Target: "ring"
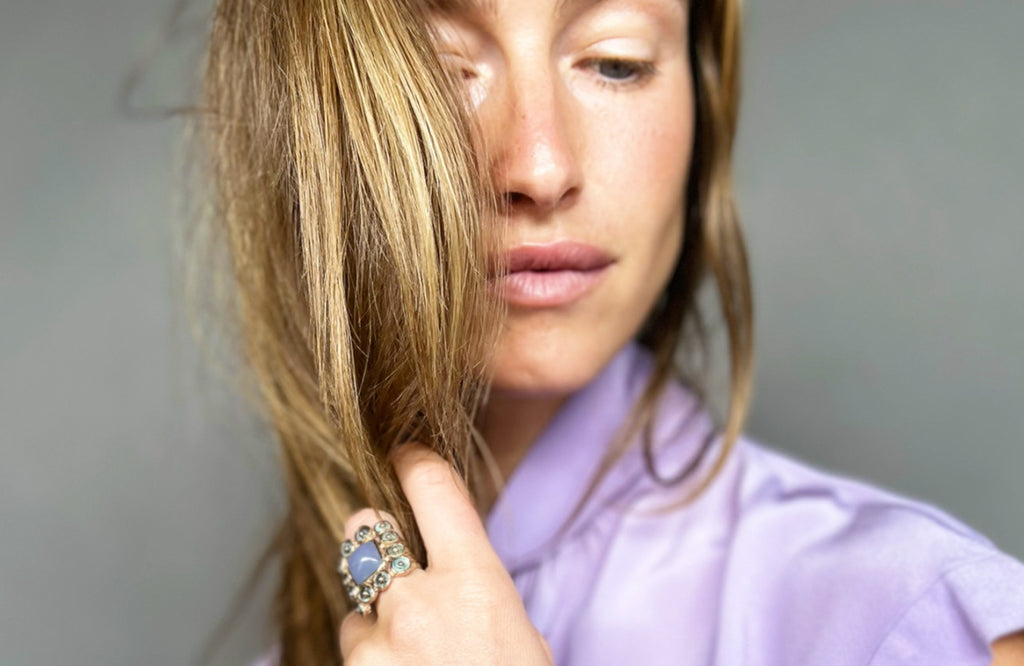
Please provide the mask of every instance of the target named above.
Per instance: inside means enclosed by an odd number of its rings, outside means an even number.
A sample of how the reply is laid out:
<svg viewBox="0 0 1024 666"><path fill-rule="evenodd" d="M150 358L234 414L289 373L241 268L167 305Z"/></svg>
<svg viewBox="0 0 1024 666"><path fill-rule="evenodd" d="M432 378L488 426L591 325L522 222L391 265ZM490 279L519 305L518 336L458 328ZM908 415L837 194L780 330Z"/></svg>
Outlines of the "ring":
<svg viewBox="0 0 1024 666"><path fill-rule="evenodd" d="M393 577L408 574L417 564L406 553L406 549L389 521L381 520L371 529L368 525L359 526L354 539L347 539L340 545L341 557L337 568L350 598L360 613L365 616L373 611L372 605L379 593L388 588Z"/></svg>

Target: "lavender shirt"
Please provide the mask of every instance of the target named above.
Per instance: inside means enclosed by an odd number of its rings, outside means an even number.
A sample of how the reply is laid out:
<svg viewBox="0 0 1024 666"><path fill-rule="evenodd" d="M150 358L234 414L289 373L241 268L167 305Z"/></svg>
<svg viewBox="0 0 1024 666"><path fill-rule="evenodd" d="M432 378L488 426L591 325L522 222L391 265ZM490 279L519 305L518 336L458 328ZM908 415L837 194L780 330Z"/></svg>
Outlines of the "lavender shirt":
<svg viewBox="0 0 1024 666"><path fill-rule="evenodd" d="M988 665L992 640L1024 627L1024 564L1001 552L983 536L937 508L857 481L822 472L742 437L714 482L693 505L667 513L653 511L683 497L693 482L665 489L647 475L639 448L634 447L613 467L574 521L565 524L593 476L605 448L642 389L652 363L646 351L630 343L588 385L569 400L515 470L486 523L491 542L516 584L532 621L547 639L558 665L820 665ZM655 459L662 476L669 476L686 465L712 424L690 391L675 383L663 398L655 431ZM702 476L717 455L719 437L696 475Z"/></svg>

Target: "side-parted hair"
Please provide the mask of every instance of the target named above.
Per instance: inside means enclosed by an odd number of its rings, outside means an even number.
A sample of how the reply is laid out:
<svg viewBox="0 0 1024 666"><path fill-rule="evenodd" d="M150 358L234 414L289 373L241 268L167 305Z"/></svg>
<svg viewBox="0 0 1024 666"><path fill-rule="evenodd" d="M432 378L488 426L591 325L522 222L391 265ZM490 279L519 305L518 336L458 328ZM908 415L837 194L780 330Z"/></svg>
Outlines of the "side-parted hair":
<svg viewBox="0 0 1024 666"><path fill-rule="evenodd" d="M502 309L488 294L486 259L496 239L485 227L495 206L491 186L475 150L472 116L433 47L426 12L445 7L437 0L219 0L215 7L205 66L202 103L192 117L198 161L209 200L195 237L207 247L192 253L197 262L223 256L230 297L223 313L228 330L236 330L252 390L276 432L289 507L245 587L251 588L274 556L281 571L272 615L281 664L304 666L341 664L337 630L349 607L336 570L346 517L363 505L394 513L414 555L424 562L423 546L387 455L397 444L414 439L428 444L461 472L473 494L482 487L486 452L473 423L486 394L488 360L501 325ZM641 432L649 472L656 477L649 427L660 392L676 376L704 399L704 375L677 364L678 353L709 357L708 336L697 294L706 277L713 276L728 334L731 392L721 452L699 493L721 468L746 419L752 380L753 310L745 247L732 193L731 156L739 97L740 0L689 0L689 45L696 104L695 146L686 191L686 221L680 262L637 338L655 353L656 369L633 414L630 432ZM712 442L709 436L695 461L671 484L689 475ZM606 469L622 450L606 455Z"/></svg>

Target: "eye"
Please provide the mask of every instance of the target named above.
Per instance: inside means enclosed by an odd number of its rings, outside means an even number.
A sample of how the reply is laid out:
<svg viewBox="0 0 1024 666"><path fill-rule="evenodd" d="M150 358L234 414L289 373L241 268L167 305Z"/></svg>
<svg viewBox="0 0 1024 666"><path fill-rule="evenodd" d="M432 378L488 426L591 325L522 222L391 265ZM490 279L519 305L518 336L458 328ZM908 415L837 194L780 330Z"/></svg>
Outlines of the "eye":
<svg viewBox="0 0 1024 666"><path fill-rule="evenodd" d="M655 72L653 63L647 61L608 57L590 59L581 64L585 67L597 73L602 81L614 85L642 82Z"/></svg>
<svg viewBox="0 0 1024 666"><path fill-rule="evenodd" d="M479 106L486 95L489 82L492 78L492 73L486 63L480 63L462 54L443 51L439 53L441 63L455 84L462 87L469 97L470 101L474 107Z"/></svg>
<svg viewBox="0 0 1024 666"><path fill-rule="evenodd" d="M635 63L623 60L606 59L599 61L596 65L597 71L603 76L607 78L618 80L628 79L634 76L638 72L638 68Z"/></svg>
<svg viewBox="0 0 1024 666"><path fill-rule="evenodd" d="M465 57L454 53L440 53L442 61L452 74L457 78L467 81L477 78L479 74L476 67L472 61Z"/></svg>

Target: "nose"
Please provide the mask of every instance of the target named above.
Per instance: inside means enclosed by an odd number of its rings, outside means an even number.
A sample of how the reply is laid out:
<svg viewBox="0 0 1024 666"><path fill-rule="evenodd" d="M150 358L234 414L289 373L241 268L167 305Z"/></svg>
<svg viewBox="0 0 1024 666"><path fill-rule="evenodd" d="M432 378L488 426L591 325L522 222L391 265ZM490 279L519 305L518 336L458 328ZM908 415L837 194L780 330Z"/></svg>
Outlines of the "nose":
<svg viewBox="0 0 1024 666"><path fill-rule="evenodd" d="M571 100L557 77L541 68L532 68L528 75L509 78L506 82L504 98L499 102L502 110L491 119L492 173L503 213L511 217L519 215L538 217L546 215L568 204L582 186L579 162L579 142L573 134Z"/></svg>

